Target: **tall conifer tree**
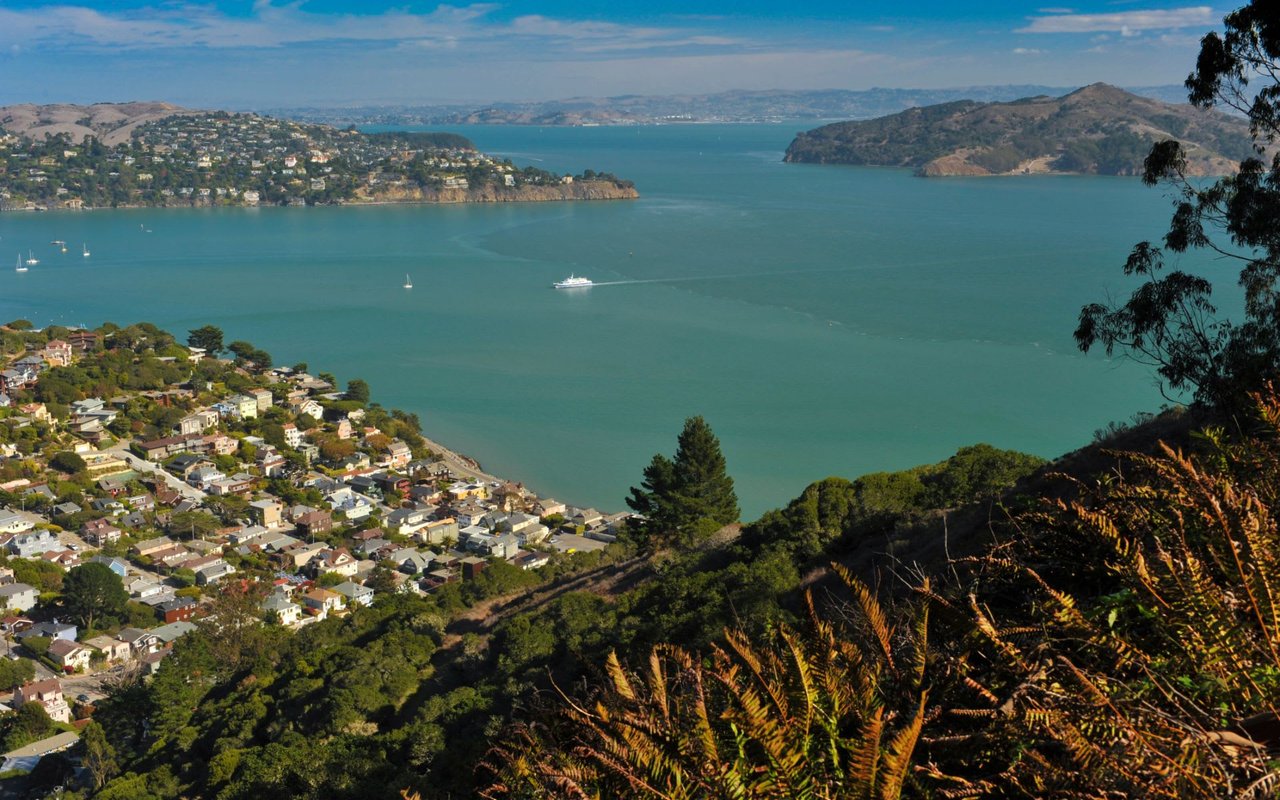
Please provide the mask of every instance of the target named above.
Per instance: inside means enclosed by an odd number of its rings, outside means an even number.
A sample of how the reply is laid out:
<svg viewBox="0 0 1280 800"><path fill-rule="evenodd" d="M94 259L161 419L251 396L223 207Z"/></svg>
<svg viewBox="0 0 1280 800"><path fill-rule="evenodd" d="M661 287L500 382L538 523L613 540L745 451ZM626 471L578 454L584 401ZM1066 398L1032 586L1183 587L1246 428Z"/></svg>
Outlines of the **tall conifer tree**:
<svg viewBox="0 0 1280 800"><path fill-rule="evenodd" d="M699 416L687 419L679 439L674 460L660 454L655 455L643 473L644 479L640 487L633 487L626 504L647 520L640 528L651 545L667 544L674 539L689 542L710 529L737 522L740 512L732 478L728 474L719 441L703 418Z"/></svg>
<svg viewBox="0 0 1280 800"><path fill-rule="evenodd" d="M723 526L738 521L740 512L732 478L727 474L726 463L718 439L701 416L688 418L679 439L674 464L674 499L677 524L683 527L706 519Z"/></svg>

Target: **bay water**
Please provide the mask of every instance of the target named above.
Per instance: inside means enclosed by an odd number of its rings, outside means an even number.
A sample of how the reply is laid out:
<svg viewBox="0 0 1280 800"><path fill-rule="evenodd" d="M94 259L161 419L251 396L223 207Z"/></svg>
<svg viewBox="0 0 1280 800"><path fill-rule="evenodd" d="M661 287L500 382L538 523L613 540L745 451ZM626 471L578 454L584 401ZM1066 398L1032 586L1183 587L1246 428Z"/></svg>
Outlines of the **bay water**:
<svg viewBox="0 0 1280 800"><path fill-rule="evenodd" d="M637 182L638 201L486 205L0 213L0 263L32 248L42 262L24 274L0 268L0 318L70 325L151 321L178 334L207 323L270 351L278 365L306 361L312 370L369 381L376 402L417 412L428 435L480 460L485 468L571 503L616 511L654 452L671 453L685 416L703 414L720 438L748 520L787 501L811 481L942 460L963 445L984 442L1052 457L1088 443L1095 429L1165 403L1146 367L1076 351L1071 336L1080 306L1130 289L1119 269L1131 245L1167 228L1168 198L1133 179L1060 176L925 180L904 170L782 164L782 154L797 124L566 128L454 127L488 152L558 172L609 171ZM574 272L605 285L558 292L549 286ZM1227 267L1207 261L1188 265L1228 285ZM48 243L67 240L65 255Z"/></svg>

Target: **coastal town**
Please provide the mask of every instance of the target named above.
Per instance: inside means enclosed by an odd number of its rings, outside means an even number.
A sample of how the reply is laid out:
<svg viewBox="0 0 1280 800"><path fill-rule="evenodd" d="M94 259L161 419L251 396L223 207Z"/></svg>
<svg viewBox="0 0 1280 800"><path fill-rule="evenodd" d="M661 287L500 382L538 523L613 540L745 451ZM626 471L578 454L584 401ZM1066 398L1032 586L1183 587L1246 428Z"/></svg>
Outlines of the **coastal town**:
<svg viewBox="0 0 1280 800"><path fill-rule="evenodd" d="M417 416L372 404L365 382L352 379L342 391L332 375L310 373L306 365L272 366L269 354L240 341L223 348L221 331L211 325L192 331L185 344L148 323L122 328L34 330L22 320L0 327L7 366L0 374L0 624L6 657L0 663L0 690L13 693L0 704L0 722L19 713L34 716L33 733L3 756L0 771L30 770L44 755L73 746L111 682L154 674L179 639L203 625L228 625L228 597L249 603L250 623L296 630L371 604L380 593L432 594L454 592L494 571L537 571L575 553L602 550L622 533L628 516L575 507L482 472L477 464L421 437Z"/></svg>
<svg viewBox="0 0 1280 800"><path fill-rule="evenodd" d="M241 113L189 111L177 108L136 123L122 110L107 124L94 121L104 103L71 113L34 106L0 108L0 210L33 210L144 206L305 206L379 202L492 202L549 199L608 199L634 196L634 186L611 175L585 169L580 175L559 174L481 153L466 137L449 133L369 133Z"/></svg>

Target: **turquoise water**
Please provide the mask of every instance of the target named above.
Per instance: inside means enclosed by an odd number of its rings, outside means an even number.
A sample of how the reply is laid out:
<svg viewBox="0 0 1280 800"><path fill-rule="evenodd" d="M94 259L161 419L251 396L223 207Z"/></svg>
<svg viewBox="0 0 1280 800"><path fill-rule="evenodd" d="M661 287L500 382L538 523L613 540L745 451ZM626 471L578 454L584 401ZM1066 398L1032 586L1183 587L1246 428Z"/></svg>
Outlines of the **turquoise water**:
<svg viewBox="0 0 1280 800"><path fill-rule="evenodd" d="M1170 210L1162 195L1129 179L1052 177L920 180L903 171L781 164L793 127L760 125L561 129L458 127L483 149L556 171L608 170L635 180L644 197L634 202L442 207L107 211L0 215L0 317L69 324L150 320L178 333L209 322L269 350L281 365L307 360L313 370L369 380L377 402L418 412L428 434L479 459L487 468L567 501L615 510L654 452L671 452L684 417L702 413L720 436L748 518L787 501L813 480L940 460L962 445L982 441L1052 457L1088 442L1095 428L1163 402L1145 368L1075 352L1070 336L1080 305L1126 289L1119 268L1132 243L1162 233ZM547 287L572 272L615 284L569 293ZM43 261L24 275L5 267L30 247ZM66 255L47 244L54 238L70 243ZM416 288L400 288L408 272Z"/></svg>

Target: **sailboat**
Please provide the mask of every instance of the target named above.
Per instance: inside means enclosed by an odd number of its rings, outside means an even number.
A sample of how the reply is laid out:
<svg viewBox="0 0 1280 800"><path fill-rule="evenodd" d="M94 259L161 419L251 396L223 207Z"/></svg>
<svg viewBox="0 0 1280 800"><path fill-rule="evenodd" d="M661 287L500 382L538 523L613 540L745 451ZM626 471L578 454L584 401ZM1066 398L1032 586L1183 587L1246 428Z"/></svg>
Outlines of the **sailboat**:
<svg viewBox="0 0 1280 800"><path fill-rule="evenodd" d="M28 265L35 265L39 263L39 260L35 258L33 252L29 249L28 257L25 262Z"/></svg>
<svg viewBox="0 0 1280 800"><path fill-rule="evenodd" d="M82 243L83 253L83 257L88 257L90 256L90 252L87 248L87 244Z"/></svg>
<svg viewBox="0 0 1280 800"><path fill-rule="evenodd" d="M412 289L413 285L411 280L409 274L406 273L405 280L405 284L404 282L403 288L408 289Z"/></svg>
<svg viewBox="0 0 1280 800"><path fill-rule="evenodd" d="M28 271L28 267L24 266L22 262L22 257L19 251L15 268L15 272L24 272Z"/></svg>

